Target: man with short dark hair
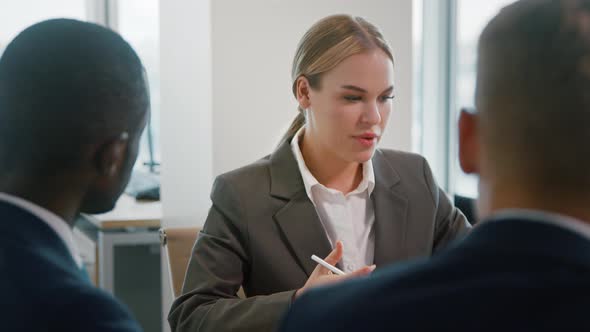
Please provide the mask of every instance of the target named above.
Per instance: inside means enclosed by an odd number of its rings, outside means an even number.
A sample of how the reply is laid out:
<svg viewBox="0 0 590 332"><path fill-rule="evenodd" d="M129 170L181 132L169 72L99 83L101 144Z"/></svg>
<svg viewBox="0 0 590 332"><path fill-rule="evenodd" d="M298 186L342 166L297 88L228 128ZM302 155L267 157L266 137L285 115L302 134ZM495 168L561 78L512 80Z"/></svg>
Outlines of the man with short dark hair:
<svg viewBox="0 0 590 332"><path fill-rule="evenodd" d="M589 331L590 327L587 310L590 305L590 0L521 0L505 8L488 24L479 40L476 97L477 112L462 112L459 123L461 167L467 172L479 174L479 215L484 219L465 240L429 259L383 270L365 279L312 291L296 301L283 323L282 331L483 331Z"/></svg>
<svg viewBox="0 0 590 332"><path fill-rule="evenodd" d="M7 46L0 60L0 324L2 331L140 331L139 327L127 309L110 295L92 286L84 270L73 239L72 226L78 213L99 213L111 210L127 183L138 152L139 140L149 115L149 99L144 69L136 53L117 33L97 25L68 19L57 19L42 22L25 29Z"/></svg>

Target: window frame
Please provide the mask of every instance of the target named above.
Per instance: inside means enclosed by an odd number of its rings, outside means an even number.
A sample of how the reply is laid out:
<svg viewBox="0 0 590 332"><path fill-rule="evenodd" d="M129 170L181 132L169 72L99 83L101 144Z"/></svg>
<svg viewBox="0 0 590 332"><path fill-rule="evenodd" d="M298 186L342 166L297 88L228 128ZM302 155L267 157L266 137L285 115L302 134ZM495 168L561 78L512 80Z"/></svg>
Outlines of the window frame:
<svg viewBox="0 0 590 332"><path fill-rule="evenodd" d="M117 5L119 0L86 0L86 12L87 20L107 27L115 31L119 32L119 14ZM146 160L141 161L143 166L145 166L150 173L159 173L160 161L155 159L155 150L152 118L150 117L147 124L145 133L147 140L148 155Z"/></svg>
<svg viewBox="0 0 590 332"><path fill-rule="evenodd" d="M457 0L413 0L422 2L421 24L422 28L418 50L421 54L421 60L417 65L422 67L418 80L422 94L416 97L422 99L417 103L414 111L422 134L417 145L419 153L423 154L429 162L440 187L448 193L452 194L455 190L455 177L454 173L457 150L457 126L454 120L455 111L457 42L456 34L457 22Z"/></svg>

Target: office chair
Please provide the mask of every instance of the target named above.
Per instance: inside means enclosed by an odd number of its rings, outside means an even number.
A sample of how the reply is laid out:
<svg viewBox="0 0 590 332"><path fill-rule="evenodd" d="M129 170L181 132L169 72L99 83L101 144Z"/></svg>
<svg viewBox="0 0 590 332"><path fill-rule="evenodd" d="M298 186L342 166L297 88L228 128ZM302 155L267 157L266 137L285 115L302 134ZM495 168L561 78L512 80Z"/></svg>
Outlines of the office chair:
<svg viewBox="0 0 590 332"><path fill-rule="evenodd" d="M475 209L475 199L459 195L454 195L454 204L465 216L469 222L474 226L477 222L477 217Z"/></svg>
<svg viewBox="0 0 590 332"><path fill-rule="evenodd" d="M162 248L166 252L168 271L171 283L170 286L175 298L179 297L182 293L182 288L190 258L192 254L192 250L200 231L200 227L188 227L184 228L164 228L160 229L160 240ZM242 288L241 287L237 295L241 298L246 298Z"/></svg>

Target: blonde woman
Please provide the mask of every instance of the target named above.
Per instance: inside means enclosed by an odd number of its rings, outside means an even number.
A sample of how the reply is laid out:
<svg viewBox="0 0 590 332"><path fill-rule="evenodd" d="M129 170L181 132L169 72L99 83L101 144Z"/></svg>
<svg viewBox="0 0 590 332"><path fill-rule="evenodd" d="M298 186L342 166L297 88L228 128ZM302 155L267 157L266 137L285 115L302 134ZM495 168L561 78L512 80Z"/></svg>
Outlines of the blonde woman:
<svg viewBox="0 0 590 332"><path fill-rule="evenodd" d="M393 106L394 90L392 52L378 29L362 18L339 15L320 20L305 34L298 47L293 64L293 93L299 104L299 114L276 151L255 163L220 176L216 179L211 196L213 206L195 245L183 288L183 295L174 302L169 318L172 329L178 331L274 331L281 316L293 300L313 286L368 274L374 269L413 257L429 255L468 230L469 224L438 187L424 158L413 154L377 148ZM345 276L335 275L310 259L314 254L345 271ZM236 295L242 285L247 298L241 299Z"/></svg>

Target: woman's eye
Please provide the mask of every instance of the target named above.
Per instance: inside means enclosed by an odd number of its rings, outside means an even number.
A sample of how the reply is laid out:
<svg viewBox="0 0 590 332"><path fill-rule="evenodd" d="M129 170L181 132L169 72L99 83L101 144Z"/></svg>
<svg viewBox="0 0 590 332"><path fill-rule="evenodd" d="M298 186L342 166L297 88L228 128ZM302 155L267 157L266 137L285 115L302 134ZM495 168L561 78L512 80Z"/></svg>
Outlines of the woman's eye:
<svg viewBox="0 0 590 332"><path fill-rule="evenodd" d="M391 95L392 96L383 96L381 97L381 101L385 102L386 101L394 99L395 96Z"/></svg>
<svg viewBox="0 0 590 332"><path fill-rule="evenodd" d="M359 96L347 95L348 96L344 96L344 99L348 101L359 101L363 99Z"/></svg>

